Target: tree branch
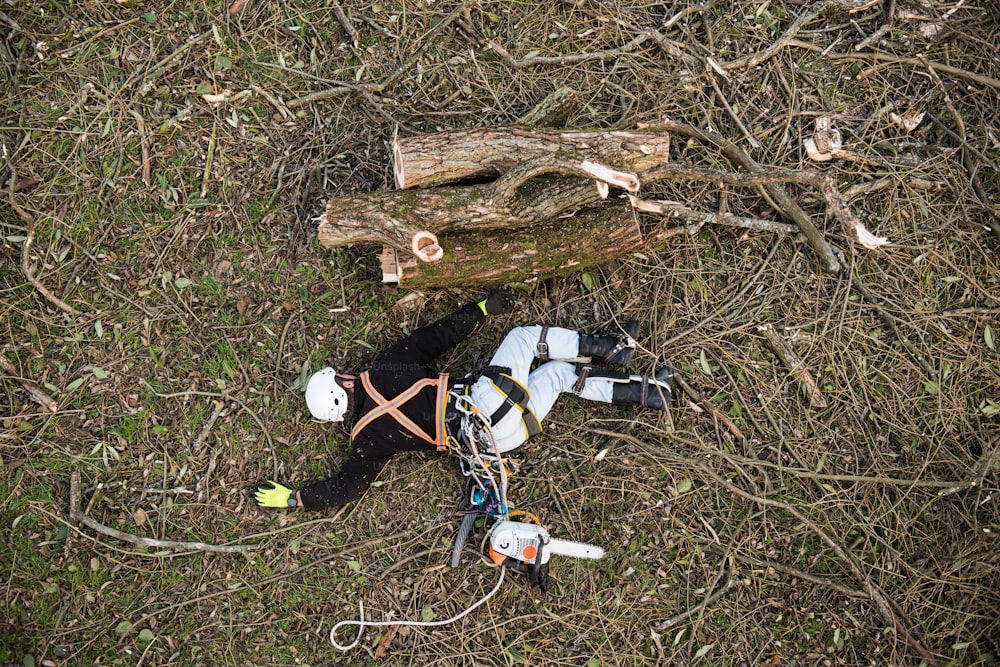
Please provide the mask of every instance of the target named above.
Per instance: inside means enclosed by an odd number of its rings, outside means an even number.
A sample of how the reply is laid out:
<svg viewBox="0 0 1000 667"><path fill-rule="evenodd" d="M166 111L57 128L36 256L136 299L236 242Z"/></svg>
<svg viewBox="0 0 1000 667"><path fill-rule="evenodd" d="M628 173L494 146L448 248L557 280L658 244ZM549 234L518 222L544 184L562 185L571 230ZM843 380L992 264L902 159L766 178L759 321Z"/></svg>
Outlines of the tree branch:
<svg viewBox="0 0 1000 667"><path fill-rule="evenodd" d="M821 262L823 269L834 275L840 271L840 264L832 248L819 230L804 211L794 202L779 184L767 184L762 187L775 201L782 211L798 225ZM738 145L714 132L666 119L657 124L670 131L700 140L716 147L728 158L738 166L749 172L757 174L764 172L764 168L755 161Z"/></svg>
<svg viewBox="0 0 1000 667"><path fill-rule="evenodd" d="M79 522L104 535L132 543L137 545L161 549L166 549L223 553L244 553L258 549L259 545L215 545L198 542L182 542L140 537L105 526L88 516L81 509L80 470L75 470L71 473L70 486L70 520Z"/></svg>

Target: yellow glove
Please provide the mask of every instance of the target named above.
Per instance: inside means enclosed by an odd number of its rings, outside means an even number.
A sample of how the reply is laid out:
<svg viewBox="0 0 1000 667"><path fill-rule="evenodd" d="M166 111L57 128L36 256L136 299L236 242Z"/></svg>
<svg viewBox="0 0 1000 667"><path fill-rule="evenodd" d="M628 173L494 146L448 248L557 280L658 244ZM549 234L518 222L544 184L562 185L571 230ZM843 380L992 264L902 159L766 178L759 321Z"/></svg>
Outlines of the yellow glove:
<svg viewBox="0 0 1000 667"><path fill-rule="evenodd" d="M293 508L297 506L296 496L294 491L276 482L270 480L266 480L259 483L254 489L254 498L258 505L262 507L277 508Z"/></svg>

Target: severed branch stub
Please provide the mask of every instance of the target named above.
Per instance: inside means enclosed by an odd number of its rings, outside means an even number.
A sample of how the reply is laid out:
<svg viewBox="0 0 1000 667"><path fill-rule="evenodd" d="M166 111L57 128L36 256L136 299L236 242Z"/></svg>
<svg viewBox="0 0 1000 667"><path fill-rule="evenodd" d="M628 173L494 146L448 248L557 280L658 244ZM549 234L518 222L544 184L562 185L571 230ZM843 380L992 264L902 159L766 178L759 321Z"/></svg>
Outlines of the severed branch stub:
<svg viewBox="0 0 1000 667"><path fill-rule="evenodd" d="M780 234L795 234L800 230L794 225L756 218L750 218L723 213L711 213L696 211L689 208L678 202L659 200L645 200L629 195L629 200L632 206L639 212L655 214L678 219L699 225L708 224L714 224L763 231L768 231Z"/></svg>
<svg viewBox="0 0 1000 667"><path fill-rule="evenodd" d="M567 86L563 86L550 92L545 98L529 111L516 120L516 125L526 127L548 127L553 128L563 125L568 117L580 107L581 101L577 91Z"/></svg>
<svg viewBox="0 0 1000 667"><path fill-rule="evenodd" d="M792 376L799 384L809 401L811 407L817 409L824 409L828 407L828 403L819 388L816 382L792 348L774 329L772 325L766 324L757 329L765 335L776 354L789 370Z"/></svg>
<svg viewBox="0 0 1000 667"><path fill-rule="evenodd" d="M88 516L81 508L81 474L78 469L71 472L70 485L70 520L79 522L89 527L98 533L138 545L161 549L226 553L244 553L258 549L259 545L216 545L197 542L183 542L140 537L111 528L100 523Z"/></svg>

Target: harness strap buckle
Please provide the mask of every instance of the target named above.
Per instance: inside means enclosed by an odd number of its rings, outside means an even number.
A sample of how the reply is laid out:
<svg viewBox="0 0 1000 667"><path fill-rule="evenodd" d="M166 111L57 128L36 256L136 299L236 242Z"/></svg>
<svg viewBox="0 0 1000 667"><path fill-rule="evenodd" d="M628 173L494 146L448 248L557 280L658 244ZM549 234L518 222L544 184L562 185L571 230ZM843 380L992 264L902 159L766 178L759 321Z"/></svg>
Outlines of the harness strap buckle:
<svg viewBox="0 0 1000 667"><path fill-rule="evenodd" d="M628 347L627 341L621 340L601 359L606 363L610 362L612 358Z"/></svg>
<svg viewBox="0 0 1000 667"><path fill-rule="evenodd" d="M497 377L491 378L494 385L504 397L504 401L500 406L489 418L490 424L494 425L504 418L509 411L514 407L520 408L527 405L528 395L524 388L512 378L508 375L502 374Z"/></svg>
<svg viewBox="0 0 1000 667"><path fill-rule="evenodd" d="M545 362L550 361L549 352L549 347L546 341L546 336L549 329L549 325L543 325L541 331L537 345L536 345L540 361Z"/></svg>
<svg viewBox="0 0 1000 667"><path fill-rule="evenodd" d="M592 368L588 365L583 365L582 367L578 367L578 380L575 384L572 389L573 392L579 395L582 391Z"/></svg>

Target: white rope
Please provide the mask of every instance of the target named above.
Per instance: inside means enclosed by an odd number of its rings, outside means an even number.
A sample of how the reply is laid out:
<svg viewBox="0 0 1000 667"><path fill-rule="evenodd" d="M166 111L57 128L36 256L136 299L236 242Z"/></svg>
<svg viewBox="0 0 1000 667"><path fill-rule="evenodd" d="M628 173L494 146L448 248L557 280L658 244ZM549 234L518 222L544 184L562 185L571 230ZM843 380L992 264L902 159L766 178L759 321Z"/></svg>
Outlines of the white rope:
<svg viewBox="0 0 1000 667"><path fill-rule="evenodd" d="M506 519L508 514L507 493L509 481L505 464L488 420L483 419L478 409L467 396L455 393L455 407L465 415L462 427L471 455L456 453L457 457L469 461L471 475L476 478L475 467L477 463L485 476L497 491L502 514L500 519ZM359 599L359 620L341 620L330 629L329 640L332 646L343 652L353 649L360 641L365 627L407 626L412 627L437 627L449 624L461 619L485 603L498 592L503 582L506 568L499 567L500 575L494 588L482 598L466 609L453 617L442 621L365 621L363 601ZM340 627L349 625L358 625L358 633L354 641L346 646L338 643L335 636ZM486 436L493 454L484 456L476 445L476 440L472 424L474 419ZM499 481L494 477L490 466L485 462L488 457L496 461ZM483 549L489 537L488 533L480 549L480 556L489 566L497 566L483 555ZM483 482L477 480L481 487Z"/></svg>
<svg viewBox="0 0 1000 667"><path fill-rule="evenodd" d="M408 621L404 620L375 622L364 620L364 614L363 601L359 601L359 612L360 620L347 620L339 622L330 630L329 640L332 646L343 652L353 649L360 641L365 627L407 626L412 627L433 627L446 625L461 619L489 600L499 590L504 578L505 568L500 567L500 576L494 588L485 596L462 612L449 619L440 621ZM359 629L356 639L350 644L345 646L338 643L335 638L335 634L340 627L346 625L357 625Z"/></svg>
<svg viewBox="0 0 1000 667"><path fill-rule="evenodd" d="M462 421L462 430L471 454L457 454L458 458L467 460L470 464L469 474L474 478L478 477L475 472L475 465L479 466L485 476L497 491L497 498L500 504L501 514L500 518L505 519L509 510L507 498L507 492L509 483L505 463L494 434L488 420L484 419L479 410L469 397L455 393L455 407L466 416ZM473 425L474 419L482 431L486 435L493 453L484 457L478 449ZM490 467L486 462L485 458L489 458L496 462L499 481L494 477ZM483 488L482 482L476 478L477 483Z"/></svg>

